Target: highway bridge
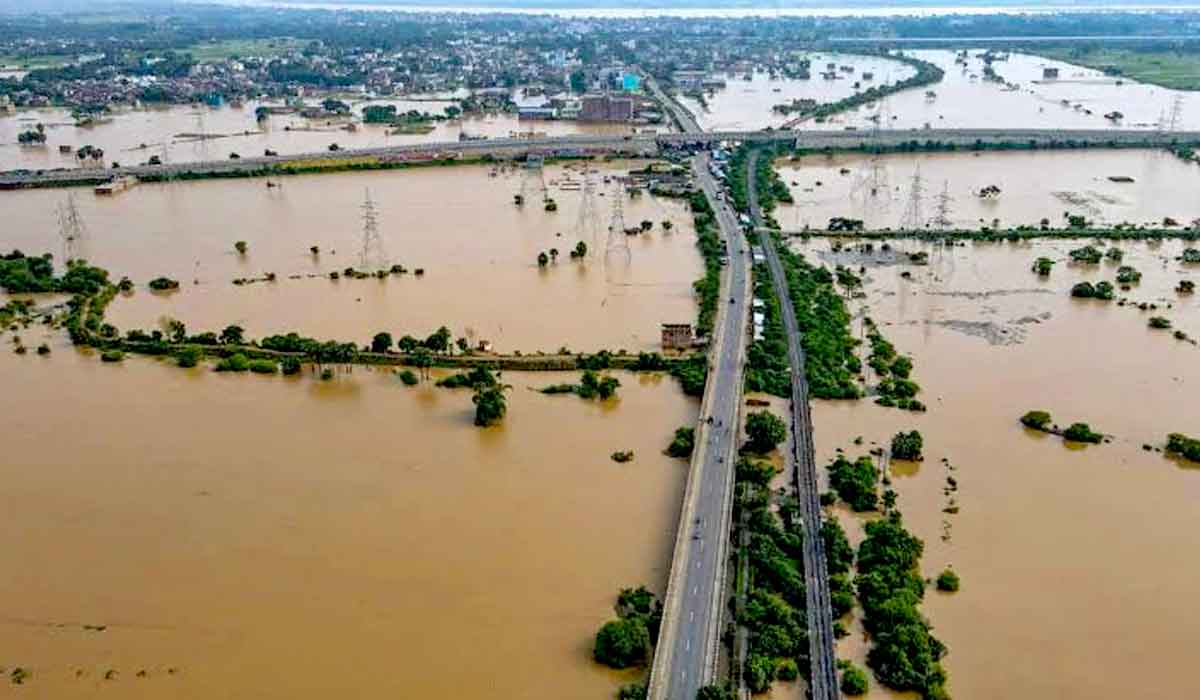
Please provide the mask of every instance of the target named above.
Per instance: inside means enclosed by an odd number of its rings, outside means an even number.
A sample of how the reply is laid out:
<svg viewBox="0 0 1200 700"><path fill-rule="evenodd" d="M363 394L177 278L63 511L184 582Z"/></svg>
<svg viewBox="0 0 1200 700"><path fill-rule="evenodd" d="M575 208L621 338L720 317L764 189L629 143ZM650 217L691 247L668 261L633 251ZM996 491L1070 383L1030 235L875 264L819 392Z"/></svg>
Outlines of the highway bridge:
<svg viewBox="0 0 1200 700"><path fill-rule="evenodd" d="M0 189L12 189L99 184L115 176L126 175L147 179L268 175L298 169L327 167L332 160L347 162L361 161L366 168L373 163L402 163L446 159L454 160L485 157L518 158L526 155L573 156L611 154L652 157L670 149L710 147L722 143L778 143L797 148L843 150L902 147L906 144L931 142L959 147L1002 144L1048 148L1162 147L1180 144L1200 144L1200 131L1168 132L1122 129L1054 130L1039 129L1012 129L808 130L800 131L778 130L701 132L697 123L682 107L667 98L676 121L693 130L681 133L513 138L427 143L222 160L101 168L88 167L46 170L15 170L0 173Z"/></svg>

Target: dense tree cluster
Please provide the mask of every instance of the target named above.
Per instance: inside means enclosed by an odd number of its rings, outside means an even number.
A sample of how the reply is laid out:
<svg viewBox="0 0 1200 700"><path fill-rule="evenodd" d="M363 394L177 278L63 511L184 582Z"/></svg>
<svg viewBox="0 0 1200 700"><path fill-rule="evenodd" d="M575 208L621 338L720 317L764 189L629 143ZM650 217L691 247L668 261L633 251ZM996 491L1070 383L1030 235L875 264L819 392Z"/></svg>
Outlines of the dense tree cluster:
<svg viewBox="0 0 1200 700"><path fill-rule="evenodd" d="M1069 255L1072 261L1083 264L1099 264L1103 257L1102 251L1091 245L1087 245L1070 251Z"/></svg>
<svg viewBox="0 0 1200 700"><path fill-rule="evenodd" d="M850 573L854 560L854 551L836 517L829 517L822 520L820 535L823 541L829 579L832 612L835 620L850 612L854 605L854 591L850 578Z"/></svg>
<svg viewBox="0 0 1200 700"><path fill-rule="evenodd" d="M944 688L946 675L939 662L946 652L945 646L932 635L929 624L920 614L918 606L924 595L924 582L918 570L924 544L904 528L899 513L894 511L884 519L865 524L866 537L859 548L856 585L864 612L864 627L871 636L872 646L866 660L881 682L895 690L920 692L925 700L941 700L948 697Z"/></svg>
<svg viewBox="0 0 1200 700"><path fill-rule="evenodd" d="M755 265L754 274L755 298L763 301L763 338L753 340L747 351L745 387L747 391L766 393L785 398L791 397L791 371L788 359L788 348L782 319L781 306L772 284L770 274L765 265Z"/></svg>
<svg viewBox="0 0 1200 700"><path fill-rule="evenodd" d="M682 459L690 458L694 449L695 432L694 428L687 426L676 429L673 438L666 451L669 456Z"/></svg>
<svg viewBox="0 0 1200 700"><path fill-rule="evenodd" d="M705 269L704 275L692 284L698 298L699 310L696 332L700 335L707 335L712 332L717 306L720 287L720 260L725 254L725 249L719 234L714 212L703 192L694 192L689 199L696 235L696 244L700 251Z"/></svg>
<svg viewBox="0 0 1200 700"><path fill-rule="evenodd" d="M750 413L745 420L745 428L748 439L744 448L748 451L759 454L765 454L773 450L787 438L787 427L783 420L774 414L764 410Z"/></svg>
<svg viewBox="0 0 1200 700"><path fill-rule="evenodd" d="M49 254L36 257L26 256L19 251L15 250L0 257L0 287L10 293L30 293L53 292L84 295L88 296L96 294L108 284L108 271L91 266L82 261L68 261L63 276L55 276L52 259Z"/></svg>
<svg viewBox="0 0 1200 700"><path fill-rule="evenodd" d="M1039 410L1031 410L1021 417L1020 422L1027 427L1037 430L1046 431L1052 424L1052 418L1050 412Z"/></svg>
<svg viewBox="0 0 1200 700"><path fill-rule="evenodd" d="M1094 285L1089 282L1083 281L1074 285L1071 290L1071 296L1078 298L1093 298L1101 300L1112 300L1114 296L1115 292L1112 284L1106 281L1100 281Z"/></svg>
<svg viewBox="0 0 1200 700"><path fill-rule="evenodd" d="M1065 439L1071 441L1097 444L1102 441L1103 435L1092 430L1088 423L1077 422L1072 424L1061 433Z"/></svg>
<svg viewBox="0 0 1200 700"><path fill-rule="evenodd" d="M906 433L902 431L895 434L891 442L890 452L893 459L897 459L917 461L922 460L923 439L921 433L915 429Z"/></svg>
<svg viewBox="0 0 1200 700"><path fill-rule="evenodd" d="M1166 449L1168 453L1175 454L1195 462L1200 462L1200 440L1193 438L1181 433L1169 433Z"/></svg>
<svg viewBox="0 0 1200 700"><path fill-rule="evenodd" d="M828 466L830 485L839 497L857 512L873 511L877 509L878 496L876 486L880 473L869 456L862 456L852 463L841 454Z"/></svg>
<svg viewBox="0 0 1200 700"><path fill-rule="evenodd" d="M620 592L615 609L618 618L606 622L597 633L593 650L594 658L600 663L619 669L642 665L648 661L653 641L657 639L662 617L662 605L650 591L643 587L635 589L624 589Z"/></svg>
<svg viewBox="0 0 1200 700"><path fill-rule="evenodd" d="M925 405L915 398L921 387L911 379L912 359L908 356L898 354L895 348L883 335L871 319L867 318L864 322L867 329L867 336L871 349L867 364L874 369L881 380L877 388L880 395L876 403L883 406L900 408L915 411L926 411Z"/></svg>

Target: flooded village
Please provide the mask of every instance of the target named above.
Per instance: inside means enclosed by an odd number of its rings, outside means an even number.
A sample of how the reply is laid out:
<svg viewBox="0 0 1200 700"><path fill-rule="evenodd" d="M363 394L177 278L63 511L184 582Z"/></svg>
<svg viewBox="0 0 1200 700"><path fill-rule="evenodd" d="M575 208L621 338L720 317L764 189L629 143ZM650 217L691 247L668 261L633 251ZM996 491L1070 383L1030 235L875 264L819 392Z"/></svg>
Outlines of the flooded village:
<svg viewBox="0 0 1200 700"><path fill-rule="evenodd" d="M0 384L13 403L3 429L0 599L0 686L17 697L409 696L726 700L732 698L1086 698L1189 690L1196 685L1184 657L1200 639L1200 615L1189 602L1200 574L1188 561L1200 491L1200 414L1191 408L1200 373L1200 166L1200 101L1188 91L1069 61L1033 42L997 46L988 14L956 46L920 42L946 30L941 16L912 20L913 42L878 43L866 18L827 19L857 44L813 40L813 18L595 18L228 7L155 18L153 41L122 30L99 40L69 15L48 24L0 16L20 44L0 44ZM248 21L280 22L273 40L243 36Z"/></svg>

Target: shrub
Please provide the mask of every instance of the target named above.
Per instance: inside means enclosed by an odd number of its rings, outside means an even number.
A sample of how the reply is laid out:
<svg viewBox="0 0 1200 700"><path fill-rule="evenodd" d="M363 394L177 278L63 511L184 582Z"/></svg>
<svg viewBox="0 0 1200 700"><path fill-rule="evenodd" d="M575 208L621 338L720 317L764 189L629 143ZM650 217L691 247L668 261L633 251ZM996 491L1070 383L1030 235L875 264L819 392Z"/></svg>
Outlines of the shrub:
<svg viewBox="0 0 1200 700"><path fill-rule="evenodd" d="M1085 264L1097 264L1101 261L1103 254L1098 249L1090 245L1088 245L1077 249L1071 250L1069 254L1073 261Z"/></svg>
<svg viewBox="0 0 1200 700"><path fill-rule="evenodd" d="M38 346L37 350L37 354L42 355L46 355L50 354L51 350L48 344L43 343Z"/></svg>
<svg viewBox="0 0 1200 700"><path fill-rule="evenodd" d="M399 379L407 386L415 386L419 381L417 376L411 369L405 369L399 372Z"/></svg>
<svg viewBox="0 0 1200 700"><path fill-rule="evenodd" d="M907 433L899 432L892 438L890 452L893 459L918 461L922 460L923 439L919 431L914 430Z"/></svg>
<svg viewBox="0 0 1200 700"><path fill-rule="evenodd" d="M960 577L951 569L946 567L938 576L936 580L936 586L939 591L948 592L957 592L960 588Z"/></svg>
<svg viewBox="0 0 1200 700"><path fill-rule="evenodd" d="M1127 285L1139 283L1143 275L1137 270L1130 266L1121 266L1118 270L1116 279L1118 283Z"/></svg>
<svg viewBox="0 0 1200 700"><path fill-rule="evenodd" d="M869 686L867 677L864 671L849 662L844 662L844 666L840 685L841 691L848 696L859 696L864 695L867 691Z"/></svg>
<svg viewBox="0 0 1200 700"><path fill-rule="evenodd" d="M178 289L180 285L179 285L178 281L165 277L158 277L151 280L148 285L150 289L157 291L168 291Z"/></svg>
<svg viewBox="0 0 1200 700"><path fill-rule="evenodd" d="M186 346L177 351L175 355L176 361L178 366L184 368L189 368L196 367L202 355L198 348Z"/></svg>
<svg viewBox="0 0 1200 700"><path fill-rule="evenodd" d="M1069 426L1063 433L1064 438L1071 441L1082 442L1096 444L1100 443L1103 437L1102 435L1093 431L1087 423L1077 422Z"/></svg>
<svg viewBox="0 0 1200 700"><path fill-rule="evenodd" d="M799 670L795 660L788 658L779 661L775 672L775 676L778 680L785 681L795 681L799 674Z"/></svg>
<svg viewBox="0 0 1200 700"><path fill-rule="evenodd" d="M677 458L690 458L694 449L694 428L684 426L676 429L673 439L667 449L667 454L672 457Z"/></svg>
<svg viewBox="0 0 1200 700"><path fill-rule="evenodd" d="M748 439L746 449L755 453L764 454L774 450L776 446L786 439L787 431L786 425L782 419L767 411L760 411L749 414L746 419L746 431Z"/></svg>
<svg viewBox="0 0 1200 700"><path fill-rule="evenodd" d="M1172 433L1168 435L1166 451L1171 454L1181 456L1191 461L1200 462L1200 440L1189 437L1181 433Z"/></svg>
<svg viewBox="0 0 1200 700"><path fill-rule="evenodd" d="M222 372L228 371L235 372L243 372L250 369L250 362L244 354L236 353L220 360L215 367L215 371Z"/></svg>
<svg viewBox="0 0 1200 700"><path fill-rule="evenodd" d="M101 359L103 362L112 363L121 362L124 358L124 353L119 350L106 350L101 355Z"/></svg>
<svg viewBox="0 0 1200 700"><path fill-rule="evenodd" d="M274 360L266 359L256 359L249 362L249 370L254 373L263 374L273 374L277 372L278 367Z"/></svg>
<svg viewBox="0 0 1200 700"><path fill-rule="evenodd" d="M593 654L596 661L613 668L622 669L643 664L646 660L651 642L648 630L642 618L635 616L612 620L604 624L596 635Z"/></svg>
<svg viewBox="0 0 1200 700"><path fill-rule="evenodd" d="M283 358L281 361L281 369L283 374L287 376L298 374L301 369L301 361L297 358L288 356Z"/></svg>
<svg viewBox="0 0 1200 700"><path fill-rule="evenodd" d="M1172 324L1170 320L1164 317L1154 316L1149 319L1148 324L1149 327L1155 329L1169 329Z"/></svg>
<svg viewBox="0 0 1200 700"><path fill-rule="evenodd" d="M1046 430L1052 423L1052 417L1048 412L1039 410L1028 411L1019 421L1027 427L1037 430Z"/></svg>
<svg viewBox="0 0 1200 700"><path fill-rule="evenodd" d="M320 379L323 381L328 381L333 379L334 375L332 369L328 368L323 368L320 374Z"/></svg>
<svg viewBox="0 0 1200 700"><path fill-rule="evenodd" d="M634 457L634 451L615 451L610 456L613 461L619 463L626 463L632 461Z"/></svg>
<svg viewBox="0 0 1200 700"><path fill-rule="evenodd" d="M876 482L878 478L878 472L870 457L864 456L852 463L842 456L838 456L829 466L830 485L845 502L856 512L875 511L877 504Z"/></svg>

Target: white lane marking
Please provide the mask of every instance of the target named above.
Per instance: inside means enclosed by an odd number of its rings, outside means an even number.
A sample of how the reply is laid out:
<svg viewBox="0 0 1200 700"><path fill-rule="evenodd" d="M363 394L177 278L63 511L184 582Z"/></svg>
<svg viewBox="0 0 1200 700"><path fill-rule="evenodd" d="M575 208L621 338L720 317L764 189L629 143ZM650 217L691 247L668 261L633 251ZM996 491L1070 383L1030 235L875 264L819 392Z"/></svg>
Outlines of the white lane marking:
<svg viewBox="0 0 1200 700"><path fill-rule="evenodd" d="M687 638L686 641L686 650L689 651L690 651L690 638Z"/></svg>
<svg viewBox="0 0 1200 700"><path fill-rule="evenodd" d="M694 611L690 611L689 614L689 622L693 621L694 619Z"/></svg>

